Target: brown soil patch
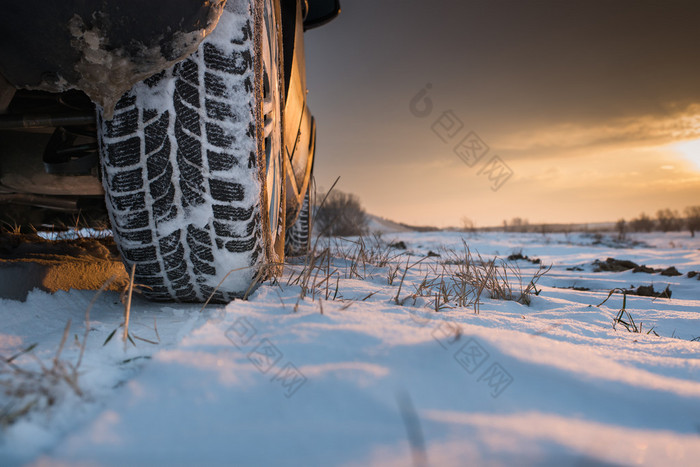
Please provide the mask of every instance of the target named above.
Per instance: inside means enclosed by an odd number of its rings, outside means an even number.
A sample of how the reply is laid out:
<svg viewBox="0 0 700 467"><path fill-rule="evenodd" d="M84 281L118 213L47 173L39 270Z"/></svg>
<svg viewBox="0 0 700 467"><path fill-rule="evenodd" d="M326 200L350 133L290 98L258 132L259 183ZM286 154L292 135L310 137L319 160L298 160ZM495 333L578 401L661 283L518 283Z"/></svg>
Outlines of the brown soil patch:
<svg viewBox="0 0 700 467"><path fill-rule="evenodd" d="M50 292L73 289L96 290L112 278L113 282L108 286L108 290L122 290L128 282L128 277L120 258L113 239L84 238L73 240L47 241L35 235L20 235L0 233L0 298L6 298L24 300L29 292L35 288Z"/></svg>

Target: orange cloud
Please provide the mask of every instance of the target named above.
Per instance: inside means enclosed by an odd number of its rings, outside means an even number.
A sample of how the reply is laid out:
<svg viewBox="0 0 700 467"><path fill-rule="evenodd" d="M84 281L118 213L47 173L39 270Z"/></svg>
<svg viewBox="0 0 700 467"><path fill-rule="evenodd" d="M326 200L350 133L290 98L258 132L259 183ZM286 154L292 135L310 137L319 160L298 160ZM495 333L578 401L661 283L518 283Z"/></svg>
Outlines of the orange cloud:
<svg viewBox="0 0 700 467"><path fill-rule="evenodd" d="M575 123L564 123L534 131L520 132L502 137L493 145L502 151L510 151L526 154L538 153L545 157L554 154L581 152L589 153L594 150L599 150L604 147L612 149L622 147L634 148L662 146L681 141L700 139L700 104L693 104L681 109L672 106L664 116L646 115L609 120L596 125L583 125Z"/></svg>

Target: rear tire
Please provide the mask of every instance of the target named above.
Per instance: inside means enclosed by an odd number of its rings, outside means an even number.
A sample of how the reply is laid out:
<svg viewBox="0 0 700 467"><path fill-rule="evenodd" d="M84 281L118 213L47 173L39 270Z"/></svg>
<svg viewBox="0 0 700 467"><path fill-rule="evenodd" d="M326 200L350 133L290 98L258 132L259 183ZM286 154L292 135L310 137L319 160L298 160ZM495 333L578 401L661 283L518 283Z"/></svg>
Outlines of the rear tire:
<svg viewBox="0 0 700 467"><path fill-rule="evenodd" d="M243 296L265 275L278 269L266 265L282 263L284 239L284 158L282 154L282 108L280 18L277 3L272 0L228 0L218 25L191 57L138 84L118 101L112 120L104 120L98 110L98 131L106 202L115 239L128 272L136 265L135 282L143 286L143 293L151 299L199 302L209 299L222 303Z"/></svg>
<svg viewBox="0 0 700 467"><path fill-rule="evenodd" d="M311 204L310 200L311 184L310 182L297 218L293 225L287 229L285 236L285 255L290 257L295 256L304 256L310 251L311 231Z"/></svg>

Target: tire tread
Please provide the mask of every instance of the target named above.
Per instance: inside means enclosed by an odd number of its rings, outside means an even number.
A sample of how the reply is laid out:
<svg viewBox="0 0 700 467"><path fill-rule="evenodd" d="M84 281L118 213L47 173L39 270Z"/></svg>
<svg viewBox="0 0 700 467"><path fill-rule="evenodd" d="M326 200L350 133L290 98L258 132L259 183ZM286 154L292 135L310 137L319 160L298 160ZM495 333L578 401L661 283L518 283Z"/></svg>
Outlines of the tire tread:
<svg viewBox="0 0 700 467"><path fill-rule="evenodd" d="M230 17L239 27L236 37L222 38L214 32L203 41L196 53L169 69L138 84L118 101L113 119L107 122L98 113L98 133L101 150L103 183L114 236L128 270L136 263L136 283L142 285L144 294L154 300L203 301L212 296L214 301L225 302L245 293L263 258L264 244L261 222L260 195L260 176L256 153L256 114L254 102L253 17L250 13L248 18ZM214 291L229 270L254 266L230 285ZM241 92L246 92L249 98L241 98Z"/></svg>

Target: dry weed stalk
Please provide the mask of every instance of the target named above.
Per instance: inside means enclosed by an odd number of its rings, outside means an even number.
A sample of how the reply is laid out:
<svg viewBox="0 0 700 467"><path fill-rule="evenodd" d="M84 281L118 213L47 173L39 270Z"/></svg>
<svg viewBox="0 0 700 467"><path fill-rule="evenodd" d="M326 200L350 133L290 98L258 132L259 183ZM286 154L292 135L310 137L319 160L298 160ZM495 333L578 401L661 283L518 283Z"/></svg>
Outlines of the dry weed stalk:
<svg viewBox="0 0 700 467"><path fill-rule="evenodd" d="M37 347L36 343L30 346L9 358L0 357L0 384L3 388L5 394L11 401L0 410L0 426L4 427L10 425L33 410L42 410L53 406L60 397L61 388L65 383L79 398L84 395L78 384L78 368L80 361L75 365L60 358L70 330L71 320L67 321L59 346L50 366L45 365L32 351ZM23 354L27 354L37 362L39 368L35 370L20 367L14 361ZM82 342L81 357L84 349L85 341Z"/></svg>
<svg viewBox="0 0 700 467"><path fill-rule="evenodd" d="M123 334L124 350L126 351L127 342L130 316L132 298L134 283L134 278L136 265L135 262L132 266L130 277L130 281L128 287L127 297L125 306L124 321L124 329Z"/></svg>
<svg viewBox="0 0 700 467"><path fill-rule="evenodd" d="M622 293L623 295L622 307L613 319L612 326L615 331L618 324L623 326L628 332L639 333L643 333L643 322L640 322L638 327L636 324L631 314L627 309L627 303L626 298L628 291L621 288L613 288L607 296L597 307L601 306L608 301L613 294L618 293ZM652 326L646 333L647 335L652 333L658 337L659 335Z"/></svg>
<svg viewBox="0 0 700 467"><path fill-rule="evenodd" d="M10 398L10 402L0 410L0 426L8 426L27 414L33 409L42 409L50 407L56 402L62 382L66 384L77 396L82 397L83 393L78 384L78 372L84 357L87 340L90 329L90 313L96 301L103 292L116 280L117 276L112 276L98 289L86 309L85 316L85 331L82 342L75 338L80 347L78 358L75 365L60 359L70 328L71 320L67 321L57 352L52 360L52 364L49 368L35 355L31 353L37 346L36 342L9 358L0 357L0 377L4 374L9 374L9 379L0 378L0 384L4 389L5 395ZM39 370L31 370L18 366L15 362L19 357L28 353L39 364ZM15 408L19 402L19 408Z"/></svg>

